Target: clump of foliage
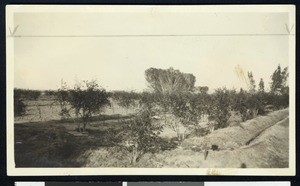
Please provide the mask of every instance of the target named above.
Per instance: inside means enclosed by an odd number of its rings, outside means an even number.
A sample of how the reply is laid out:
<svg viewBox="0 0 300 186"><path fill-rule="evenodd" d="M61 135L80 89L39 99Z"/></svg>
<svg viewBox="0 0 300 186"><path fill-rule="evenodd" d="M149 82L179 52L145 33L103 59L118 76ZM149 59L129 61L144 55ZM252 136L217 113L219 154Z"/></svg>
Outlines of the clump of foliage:
<svg viewBox="0 0 300 186"><path fill-rule="evenodd" d="M61 84L61 88L59 89L58 90L55 95L59 103L61 109L59 114L60 114L62 120L65 120L70 118L71 117L70 113L70 109L71 109L69 106L70 95L68 89L66 82L65 83L62 79Z"/></svg>
<svg viewBox="0 0 300 186"><path fill-rule="evenodd" d="M94 114L99 113L101 113L105 107L106 106L110 104L110 102L108 98L108 94L107 94L105 89L100 87L96 81L83 81L82 83L80 82L77 83L72 90L69 90L70 97L68 101L72 108L75 110L75 114L77 118L81 118L83 122L83 126L81 129L79 124L78 130L84 132L86 128L86 126L88 122Z"/></svg>
<svg viewBox="0 0 300 186"><path fill-rule="evenodd" d="M211 100L212 102L210 106L209 113L209 120L217 122L216 123L214 127L215 129L227 127L227 122L230 116L231 104L233 100L232 99L233 97L231 96L235 94L235 92L233 89L232 91L225 88L221 88L223 89L217 89L211 96Z"/></svg>
<svg viewBox="0 0 300 186"><path fill-rule="evenodd" d="M66 117L71 117L70 112L72 110L74 110L77 119L79 119L84 123L82 128L80 122L78 124L78 130L81 132L85 132L86 126L92 117L94 115L102 112L104 108L110 104L109 98L108 94L104 88L100 87L96 81L83 81L76 83L73 89L68 89L66 83L62 83L62 87L58 90L57 95L57 99L59 100L61 107L61 113L62 119Z"/></svg>
<svg viewBox="0 0 300 186"><path fill-rule="evenodd" d="M143 154L150 152L154 153L157 149L158 148L156 148L159 137L158 135L161 130L161 126L153 124L151 117L153 115L152 111L145 107L130 121L129 128L129 132L125 146L127 147L127 148L131 153L131 164L135 164Z"/></svg>
<svg viewBox="0 0 300 186"><path fill-rule="evenodd" d="M185 136L182 136L180 129L180 126L183 126L187 128L194 128L196 129L199 122L204 115L208 114L208 101L209 95L205 93L204 94L200 93L201 94L187 93L182 93L178 92L180 93L175 93L165 96L168 101L169 105L168 109L168 113L172 113L170 115L175 117L167 124L177 133L177 137L179 140L183 140ZM165 104L165 101L161 102Z"/></svg>

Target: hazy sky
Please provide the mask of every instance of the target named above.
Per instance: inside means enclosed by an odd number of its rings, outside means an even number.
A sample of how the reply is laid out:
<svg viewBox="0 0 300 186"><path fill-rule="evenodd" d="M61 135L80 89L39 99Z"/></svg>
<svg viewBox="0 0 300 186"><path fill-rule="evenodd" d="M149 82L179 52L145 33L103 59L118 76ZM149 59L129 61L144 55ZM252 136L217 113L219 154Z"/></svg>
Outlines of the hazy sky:
<svg viewBox="0 0 300 186"><path fill-rule="evenodd" d="M160 68L167 68L172 67L186 73L193 73L196 77L196 86L207 86L211 89L219 87L235 88L246 87L246 83L240 79L235 69L238 65L245 73L252 71L257 84L260 78L265 79L265 86L268 87L270 82L270 76L279 63L283 67L288 66L289 56L288 35L285 24L289 22L288 13L208 13L168 12L151 10L132 13L128 12L119 13L115 12L87 13L14 13L14 25L19 25L16 35L21 37L14 37L15 76L14 85L19 88L42 89L58 89L62 78L70 84L74 84L75 80L84 80L97 79L101 85L109 90L135 90L140 91L146 88L146 82L144 76L145 70L151 67Z"/></svg>

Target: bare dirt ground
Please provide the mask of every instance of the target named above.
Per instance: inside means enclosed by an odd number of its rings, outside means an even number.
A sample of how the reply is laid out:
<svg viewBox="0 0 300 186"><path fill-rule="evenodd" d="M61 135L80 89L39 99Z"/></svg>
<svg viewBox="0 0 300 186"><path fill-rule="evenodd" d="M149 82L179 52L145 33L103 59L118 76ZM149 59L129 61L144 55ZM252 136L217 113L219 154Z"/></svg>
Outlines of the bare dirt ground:
<svg viewBox="0 0 300 186"><path fill-rule="evenodd" d="M19 123L15 125L15 162L17 167L181 167L186 168L190 167L207 168L255 168L281 168L288 167L289 124L288 115L288 109L272 112L267 116L263 116L247 121L240 126L229 127L224 129L217 130L210 134L202 137L189 137L179 144L169 139L161 138L157 143L157 153L145 153L134 166L130 162L130 153L121 146L126 137L127 124L126 119L114 119L103 121L94 121L88 125L87 134L77 135L76 131L77 123L72 122L50 121L26 123ZM213 144L215 148L212 149Z"/></svg>
<svg viewBox="0 0 300 186"><path fill-rule="evenodd" d="M163 167L184 167L207 168L288 168L289 142L289 126L288 128L289 122L288 118L285 118L271 127L263 130L261 134L256 137L249 144L245 144L235 148L215 150L209 150L206 159L205 156L205 151L193 148L176 149L166 155L165 162Z"/></svg>
<svg viewBox="0 0 300 186"><path fill-rule="evenodd" d="M126 117L119 119L114 119L102 121L95 121L88 124L86 133L82 134L76 131L78 123L70 121L68 122L56 121L21 123L15 124L14 131L15 129L15 159L16 167L79 167L86 166L87 158L89 157L82 156L89 151L93 151L100 148L109 149L114 149L109 153L118 154L114 152L126 153L122 147L124 141L125 141L128 125ZM158 149L166 150L175 147L173 143L163 139L160 139L157 144ZM116 162L120 159L112 159L110 161ZM124 159L123 155L117 158Z"/></svg>
<svg viewBox="0 0 300 186"><path fill-rule="evenodd" d="M150 153L144 155L134 167L162 167L202 168L284 168L288 167L289 143L289 129L288 110L282 110L271 113L267 116L258 117L243 123L243 128L239 127L231 127L218 130L204 137L196 137L188 138L175 148L169 150L165 150L154 154ZM124 153L120 153L116 156L112 153L114 149L108 148L100 148L88 151L81 157L87 157L87 161L84 166L93 167L110 167L119 166L123 167L129 166L127 158L122 158L121 164L114 163L112 159L118 159L118 155L124 157ZM218 146L218 149L212 150L211 145Z"/></svg>

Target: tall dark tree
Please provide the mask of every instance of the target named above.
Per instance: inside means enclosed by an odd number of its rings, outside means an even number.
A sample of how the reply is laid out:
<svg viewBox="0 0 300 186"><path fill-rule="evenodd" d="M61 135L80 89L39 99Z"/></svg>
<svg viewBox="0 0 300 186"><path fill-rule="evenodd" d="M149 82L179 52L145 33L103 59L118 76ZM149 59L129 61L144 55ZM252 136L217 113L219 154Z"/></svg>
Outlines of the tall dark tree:
<svg viewBox="0 0 300 186"><path fill-rule="evenodd" d="M288 68L286 67L285 67L282 72L282 83L281 90L281 94L287 94L289 93L289 89L288 82L287 83L289 74L288 72Z"/></svg>
<svg viewBox="0 0 300 186"><path fill-rule="evenodd" d="M287 80L289 73L288 75L288 70L286 66L283 70L282 70L280 65L279 64L276 70L275 70L271 76L271 85L270 89L272 93L279 94L287 93L286 92L288 89Z"/></svg>
<svg viewBox="0 0 300 186"><path fill-rule="evenodd" d="M261 78L259 84L259 92L264 92L265 91L264 88L264 83L263 78Z"/></svg>
<svg viewBox="0 0 300 186"><path fill-rule="evenodd" d="M194 75L193 74L183 73L178 70L171 68L165 70L163 69L150 68L145 71L145 77L149 87L157 93L161 93L163 94L175 92L188 92L193 90L196 79Z"/></svg>
<svg viewBox="0 0 300 186"><path fill-rule="evenodd" d="M248 72L249 87L249 89L250 93L254 93L255 91L256 85L255 84L255 80L254 80L252 72Z"/></svg>

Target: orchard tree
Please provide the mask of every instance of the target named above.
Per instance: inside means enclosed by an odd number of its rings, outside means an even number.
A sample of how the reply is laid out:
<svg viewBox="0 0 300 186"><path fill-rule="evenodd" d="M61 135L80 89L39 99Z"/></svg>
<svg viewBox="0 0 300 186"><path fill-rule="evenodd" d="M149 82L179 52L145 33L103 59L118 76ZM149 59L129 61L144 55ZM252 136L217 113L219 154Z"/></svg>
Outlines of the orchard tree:
<svg viewBox="0 0 300 186"><path fill-rule="evenodd" d="M177 120L184 117L177 112L174 113L175 107L179 106L184 109L186 104L187 104L186 100L178 98L173 95L179 94L183 95L190 92L194 91L194 87L196 79L193 74L184 73L174 69L172 67L166 70L162 69L150 68L145 71L145 77L149 87L150 87L155 95L155 100L159 105L162 109L161 113L164 113L165 124L167 124L167 114L169 113L174 114L176 118L174 118L173 125L178 126ZM176 98L175 101L171 99ZM171 104L176 103L178 104Z"/></svg>
<svg viewBox="0 0 300 186"><path fill-rule="evenodd" d="M59 88L56 94L56 98L59 103L60 107L60 115L62 120L65 120L71 117L70 113L70 109L71 109L69 106L70 97L68 89L67 83L62 80L61 81L61 88Z"/></svg>
<svg viewBox="0 0 300 186"><path fill-rule="evenodd" d="M249 93L245 91L241 88L239 92L235 95L234 96L234 100L232 104L232 109L239 112L241 115L243 121L249 119L249 115L247 111L248 111L249 107L248 106L248 101Z"/></svg>
<svg viewBox="0 0 300 186"><path fill-rule="evenodd" d="M160 137L158 135L162 128L158 125L156 125L152 122L151 117L153 113L152 112L149 108L145 107L143 107L141 111L132 119L131 120L129 126L129 133L125 142L125 146L127 149L131 154L130 159L133 166L140 158L143 154L150 152L154 153L157 149L157 141Z"/></svg>
<svg viewBox="0 0 300 186"><path fill-rule="evenodd" d="M174 92L186 92L191 91L194 89L194 85L196 80L195 76L193 74L183 73L178 70L176 70L171 67L172 68L170 68L166 70L162 69L150 68L145 71L145 77L149 87L155 92L158 93L166 94Z"/></svg>
<svg viewBox="0 0 300 186"><path fill-rule="evenodd" d="M68 101L71 106L75 111L77 118L81 118L83 122L83 127L81 128L79 122L78 129L81 132L85 132L86 126L88 122L94 114L99 113L101 113L105 107L106 106L110 104L110 102L108 98L108 94L104 88L99 87L98 83L97 82L93 80L94 81L89 81L77 82L74 87L74 89L69 91L70 95L70 97Z"/></svg>
<svg viewBox="0 0 300 186"><path fill-rule="evenodd" d="M210 102L208 94L204 94L198 93L199 94L189 93L174 93L169 95L170 101L169 105L170 105L171 109L170 107L171 114L176 117L171 118L172 120L167 124L177 133L177 137L179 141L183 140L185 138L184 131L181 131L181 126L192 128L197 130L199 126L198 127L199 122L204 115L208 112L207 102Z"/></svg>
<svg viewBox="0 0 300 186"><path fill-rule="evenodd" d="M229 90L225 88L219 89L216 89L214 93L212 95L212 102L210 106L211 107L209 110L209 120L216 123L214 127L215 129L228 127L227 126L228 124L227 122L230 116L230 112L232 105L234 96L232 95L236 95L236 92L233 90Z"/></svg>

